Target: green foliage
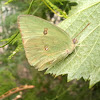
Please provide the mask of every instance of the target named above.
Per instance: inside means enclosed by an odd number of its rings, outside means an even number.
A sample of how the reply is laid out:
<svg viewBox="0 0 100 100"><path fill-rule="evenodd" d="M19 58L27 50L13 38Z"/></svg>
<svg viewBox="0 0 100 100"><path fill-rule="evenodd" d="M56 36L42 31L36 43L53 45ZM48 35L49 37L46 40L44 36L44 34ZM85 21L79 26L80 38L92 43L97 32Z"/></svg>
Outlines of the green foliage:
<svg viewBox="0 0 100 100"><path fill-rule="evenodd" d="M64 11L68 14L69 14L69 10L70 12L73 7L78 5L78 3L74 1L73 2L66 0L61 1L63 2L59 1L62 3L60 5L58 2L54 3L58 6Z"/></svg>
<svg viewBox="0 0 100 100"><path fill-rule="evenodd" d="M9 0L4 4L7 4L13 2L15 0Z"/></svg>
<svg viewBox="0 0 100 100"><path fill-rule="evenodd" d="M17 44L17 46L15 50L13 51L12 52L10 56L9 57L10 60L16 53L20 52L23 48L22 42L20 34L19 35L18 33L11 36L17 35L16 38L14 37L13 36L14 40L11 42L13 46L16 42ZM9 38L9 40L10 40L10 39ZM11 40L12 40L12 39L11 38Z"/></svg>
<svg viewBox="0 0 100 100"><path fill-rule="evenodd" d="M9 0L9 2L7 5L1 5L2 0L0 0L0 11L2 14L0 12L0 15L4 15L6 11L1 11L1 7L4 6L4 7L9 6L11 7L11 12L13 7L14 10L15 8L15 13L11 14L8 14L8 16L6 16L6 21L1 18L3 31L0 35L0 39L4 38L8 38L1 42L1 39L0 41L0 45L7 42L7 46L3 47L3 52L0 52L0 95L15 87L20 85L31 84L35 85L35 88L32 90L28 90L24 92L23 93L22 98L23 96L23 100L31 100L29 99L38 100L67 100L65 99L72 100L76 99L79 100L88 100L92 98L92 100L100 100L100 83L96 84L95 86L90 89L88 89L88 82L84 82L82 79L78 81L75 80L68 83L66 83L66 75L62 77L61 76L55 79L53 78L49 75L45 75L41 72L39 72L31 67L28 64L24 54L26 54L22 50L22 45L20 36L21 35L16 33L18 29L17 30L16 24L17 16L21 14L25 14L29 11L29 13L38 16L42 18L47 19L47 16L51 14L53 12L40 0L34 0L33 4L32 0ZM89 1L83 0L69 0L71 1L63 0L50 0L50 2L54 5L67 13L71 18L70 17L63 22L58 25L60 27L69 33L71 37L75 36L78 33L87 25L85 24L80 29L80 24L76 23L78 20L78 18L80 18L85 15L84 14L90 18L91 17L96 17L93 15L97 15L98 10L96 9L97 5L96 5L99 0L87 0ZM68 75L68 79L78 78L78 79L83 76L86 80L85 76L88 76L85 72L85 71L89 72L91 83L95 84L95 83L99 81L99 72L100 74L98 67L95 67L95 71L91 69L91 67L86 67L85 65L84 69L80 69L83 67L79 67L79 70L75 69L78 67L74 67L75 72L73 77L69 76ZM73 71L71 66L67 67L64 69L61 65L59 68L59 66L55 69L55 66L52 71L50 68L47 73L52 72L54 73L54 69L57 70L56 74L59 72L57 71L61 69L65 70L65 72L68 67L68 71L64 73L62 74L66 74L68 72L69 75L71 75L72 71ZM79 43L81 42L80 41L85 39L84 36L89 34L86 30L81 35L79 39ZM77 54L78 56L82 56L79 53L80 49L85 49L89 46L86 45L85 46L76 48ZM95 24L95 20L93 20L94 24L90 23L90 26L93 25L91 28L93 28L94 30ZM10 100L12 99L17 95L6 98L5 100ZM12 58L12 55L16 53L17 51L21 51L18 53ZM76 54L75 52L68 57L70 60L71 56ZM11 58L9 61L8 58L11 53ZM89 12L87 14L87 7ZM53 10L57 10L55 9L52 7ZM87 44L91 43L92 40ZM94 54L96 52L93 52L93 56ZM30 6L30 11L29 9L29 5ZM95 56L91 57L91 54L90 57L92 58ZM83 74L81 76L80 72L81 73ZM48 5L51 7L49 3ZM94 37L90 36L92 37L91 40ZM88 70L89 68L92 70ZM31 7L30 5L32 2ZM95 49L92 50L96 51ZM77 58L79 57L74 56ZM8 1L8 0L4 0L6 1Z"/></svg>
<svg viewBox="0 0 100 100"><path fill-rule="evenodd" d="M4 93L13 88L16 87L16 84L14 76L12 75L10 71L7 70L3 71L3 69L0 73L0 95L4 94Z"/></svg>
<svg viewBox="0 0 100 100"><path fill-rule="evenodd" d="M67 18L67 16L66 12L64 12L52 3L48 0L42 0L47 6L50 10L56 14L61 17ZM55 12L56 9L58 13L59 12L61 15L60 15ZM60 3L61 3L61 2L60 1Z"/></svg>

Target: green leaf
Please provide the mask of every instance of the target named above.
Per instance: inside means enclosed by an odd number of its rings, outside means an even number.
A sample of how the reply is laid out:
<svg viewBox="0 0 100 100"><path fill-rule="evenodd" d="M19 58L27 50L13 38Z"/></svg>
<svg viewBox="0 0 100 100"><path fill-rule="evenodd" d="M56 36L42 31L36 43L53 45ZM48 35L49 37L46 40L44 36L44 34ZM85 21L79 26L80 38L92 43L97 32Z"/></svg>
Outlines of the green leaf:
<svg viewBox="0 0 100 100"><path fill-rule="evenodd" d="M80 79L82 77L86 80L90 80L90 87L91 87L99 81L100 81L100 29L99 24L100 10L100 6L99 2L97 3L94 4L95 0L91 0L91 1L88 0L81 4L82 8L82 9L79 10L80 6L77 8L77 14L75 10L75 14L71 16L65 20L63 22L59 24L59 28L60 27L66 31L68 33L69 33L72 38L76 36L89 22L91 24L77 37L78 39L78 44L76 44L81 46L77 46L74 52L65 59L61 61L54 66L50 68L46 71L46 73L50 73L56 75L56 76L61 75L68 74L68 81L70 81L74 79ZM81 2L85 1L83 0L79 1ZM99 1L97 0L96 0L96 2ZM80 0L76 0L78 1ZM90 1L90 5L89 3Z"/></svg>
<svg viewBox="0 0 100 100"><path fill-rule="evenodd" d="M100 0L70 0L70 2L77 2L78 5L73 7L72 8L69 13L69 15L72 15L80 12L84 10L89 8L89 7L93 6L99 2L100 2Z"/></svg>

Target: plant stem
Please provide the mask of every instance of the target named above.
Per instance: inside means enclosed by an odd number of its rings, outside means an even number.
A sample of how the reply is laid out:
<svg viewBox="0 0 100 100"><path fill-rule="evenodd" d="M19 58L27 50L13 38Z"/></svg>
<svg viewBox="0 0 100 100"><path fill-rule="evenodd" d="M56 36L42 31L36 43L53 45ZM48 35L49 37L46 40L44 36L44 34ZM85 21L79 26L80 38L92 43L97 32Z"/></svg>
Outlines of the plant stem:
<svg viewBox="0 0 100 100"><path fill-rule="evenodd" d="M0 47L0 48L4 47L10 43L16 38L19 33L19 30L14 37L9 41L3 45L1 46Z"/></svg>
<svg viewBox="0 0 100 100"><path fill-rule="evenodd" d="M29 6L27 14L29 14L32 7L32 5L35 0L32 0Z"/></svg>

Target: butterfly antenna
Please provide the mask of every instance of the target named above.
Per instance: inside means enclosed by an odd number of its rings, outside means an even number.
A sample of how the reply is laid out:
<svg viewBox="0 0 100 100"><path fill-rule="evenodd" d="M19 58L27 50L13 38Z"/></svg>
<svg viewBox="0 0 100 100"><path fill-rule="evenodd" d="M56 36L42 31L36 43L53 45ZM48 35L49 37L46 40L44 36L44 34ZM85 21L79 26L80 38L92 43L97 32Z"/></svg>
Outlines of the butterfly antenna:
<svg viewBox="0 0 100 100"><path fill-rule="evenodd" d="M74 39L86 29L90 24L89 22L85 27L80 33L76 35Z"/></svg>

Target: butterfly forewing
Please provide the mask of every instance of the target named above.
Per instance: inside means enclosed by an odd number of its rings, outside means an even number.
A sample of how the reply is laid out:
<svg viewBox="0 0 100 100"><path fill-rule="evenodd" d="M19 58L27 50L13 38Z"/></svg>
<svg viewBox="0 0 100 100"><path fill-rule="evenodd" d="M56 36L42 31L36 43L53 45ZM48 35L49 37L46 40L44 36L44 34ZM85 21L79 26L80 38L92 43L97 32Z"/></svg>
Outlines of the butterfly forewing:
<svg viewBox="0 0 100 100"><path fill-rule="evenodd" d="M51 65L60 60L64 58L73 51L74 47L74 45L71 39L68 34L58 27L52 24L47 21L37 17L33 16L29 16L25 15L26 16L19 16L18 19L18 24L22 37L24 47L26 55L27 58L29 62L32 66L36 66L39 70L43 70L49 66L49 64Z"/></svg>

